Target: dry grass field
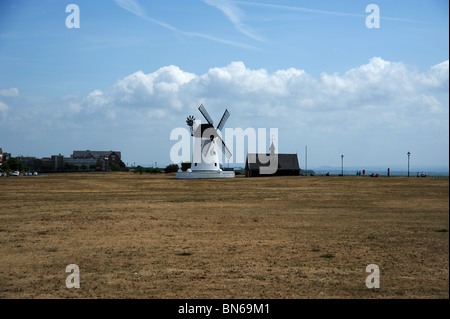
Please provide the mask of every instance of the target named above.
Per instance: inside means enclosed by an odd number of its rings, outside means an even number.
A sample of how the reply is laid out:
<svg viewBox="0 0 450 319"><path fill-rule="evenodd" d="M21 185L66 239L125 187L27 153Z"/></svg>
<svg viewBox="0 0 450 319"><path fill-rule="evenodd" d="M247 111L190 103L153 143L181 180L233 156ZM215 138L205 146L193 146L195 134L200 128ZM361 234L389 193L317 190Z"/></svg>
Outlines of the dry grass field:
<svg viewBox="0 0 450 319"><path fill-rule="evenodd" d="M124 173L93 174L57 174L45 176L0 178L0 298L276 298L449 298L449 178L286 177L218 180L176 180L173 175L156 175ZM380 289L366 288L366 267L374 263L380 268ZM80 267L80 288L66 288L66 267L71 263Z"/></svg>

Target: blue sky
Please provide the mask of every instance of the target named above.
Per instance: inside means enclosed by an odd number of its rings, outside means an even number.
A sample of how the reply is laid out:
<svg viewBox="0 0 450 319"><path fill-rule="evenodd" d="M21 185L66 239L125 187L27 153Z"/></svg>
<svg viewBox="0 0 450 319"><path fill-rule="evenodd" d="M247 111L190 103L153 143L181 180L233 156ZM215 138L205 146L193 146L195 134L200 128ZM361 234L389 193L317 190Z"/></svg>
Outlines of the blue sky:
<svg viewBox="0 0 450 319"><path fill-rule="evenodd" d="M125 163L168 165L170 149L175 142L169 139L172 128L185 127L185 116L192 114L197 118L202 118L196 107L203 103L217 123L226 107L232 113L226 127L279 128L279 153L298 153L302 164L304 148L308 144L308 167L340 166L340 154L345 154L345 164L351 166L404 166L410 150L412 166L449 166L449 84L448 1L366 1L356 0L334 1L231 1L208 0L162 1L128 0L64 1L59 0L2 0L0 4L0 148L15 155L42 157L60 153L69 156L73 150L121 150ZM66 5L76 3L80 10L80 28L66 28ZM380 28L366 28L366 5L377 4L380 10Z"/></svg>

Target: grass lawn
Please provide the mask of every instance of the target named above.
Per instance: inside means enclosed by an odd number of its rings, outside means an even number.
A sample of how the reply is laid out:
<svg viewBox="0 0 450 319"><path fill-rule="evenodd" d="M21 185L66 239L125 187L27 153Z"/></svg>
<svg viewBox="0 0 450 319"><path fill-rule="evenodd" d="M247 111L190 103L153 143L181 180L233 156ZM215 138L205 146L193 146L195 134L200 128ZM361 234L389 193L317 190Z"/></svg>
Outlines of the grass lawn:
<svg viewBox="0 0 450 319"><path fill-rule="evenodd" d="M449 178L374 178L325 176L244 178L217 180L176 180L173 175L157 175L125 173L51 174L45 176L0 178L0 298L301 298L449 298ZM80 289L67 289L65 267L74 263L80 268ZM380 272L380 289L366 288L366 267L370 264L378 265Z"/></svg>

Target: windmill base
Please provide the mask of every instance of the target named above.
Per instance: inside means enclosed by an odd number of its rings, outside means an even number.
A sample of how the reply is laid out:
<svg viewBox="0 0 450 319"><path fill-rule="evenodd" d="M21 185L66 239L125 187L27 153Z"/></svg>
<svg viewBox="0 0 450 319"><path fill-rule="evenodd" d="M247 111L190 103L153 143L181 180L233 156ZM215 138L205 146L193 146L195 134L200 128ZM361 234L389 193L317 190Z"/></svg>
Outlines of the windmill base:
<svg viewBox="0 0 450 319"><path fill-rule="evenodd" d="M233 171L222 171L200 170L196 170L191 172L185 171L177 172L176 175L176 179L203 179L222 178L234 178L235 176L235 172Z"/></svg>

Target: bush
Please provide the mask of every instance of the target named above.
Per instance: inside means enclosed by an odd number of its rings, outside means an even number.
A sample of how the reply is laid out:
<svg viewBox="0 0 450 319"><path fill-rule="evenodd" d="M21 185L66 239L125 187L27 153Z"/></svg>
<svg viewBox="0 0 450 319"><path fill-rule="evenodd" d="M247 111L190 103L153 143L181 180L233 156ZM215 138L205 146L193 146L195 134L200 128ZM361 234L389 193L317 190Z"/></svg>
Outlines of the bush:
<svg viewBox="0 0 450 319"><path fill-rule="evenodd" d="M177 164L171 164L167 166L166 165L165 172L166 173L168 173L177 172L179 168Z"/></svg>
<svg viewBox="0 0 450 319"><path fill-rule="evenodd" d="M182 171L187 171L187 169L191 168L191 163L189 162L183 162L182 164L181 162L181 167Z"/></svg>
<svg viewBox="0 0 450 319"><path fill-rule="evenodd" d="M114 164L114 162L111 166L111 170L117 172L117 171L121 171L121 166L117 165L119 164Z"/></svg>
<svg viewBox="0 0 450 319"><path fill-rule="evenodd" d="M136 172L142 174L145 170L145 168L139 165L136 167L135 174Z"/></svg>

